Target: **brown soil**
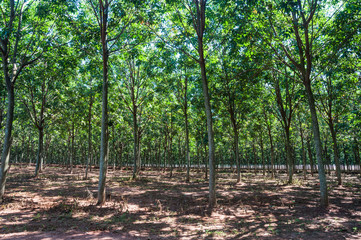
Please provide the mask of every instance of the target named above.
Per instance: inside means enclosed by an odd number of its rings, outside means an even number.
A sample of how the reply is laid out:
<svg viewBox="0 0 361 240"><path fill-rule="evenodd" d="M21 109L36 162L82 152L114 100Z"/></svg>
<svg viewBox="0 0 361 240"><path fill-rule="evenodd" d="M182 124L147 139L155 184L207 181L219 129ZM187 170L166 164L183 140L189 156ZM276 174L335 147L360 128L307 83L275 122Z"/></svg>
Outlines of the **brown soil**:
<svg viewBox="0 0 361 240"><path fill-rule="evenodd" d="M192 183L185 183L185 172L175 172L172 179L168 178L169 173L145 170L138 180L130 180L131 170L108 171L108 201L102 206L96 206L97 172L93 170L88 180L82 180L84 169L78 168L70 176L65 169L58 167L47 167L37 179L32 178L34 167L13 166L7 184L7 193L0 206L0 239L154 239L308 239L361 239L361 195L360 178L356 175L343 176L344 186L337 186L333 175L329 176L330 207L324 210L318 206L319 190L316 176L303 180L301 175L296 175L294 185L285 185L285 175L278 175L276 180L252 173L243 173L241 183L235 185L235 174L228 172L218 173L217 191L218 205L211 214L207 208L207 196L208 184L202 173L192 172ZM92 199L89 193L94 194Z"/></svg>

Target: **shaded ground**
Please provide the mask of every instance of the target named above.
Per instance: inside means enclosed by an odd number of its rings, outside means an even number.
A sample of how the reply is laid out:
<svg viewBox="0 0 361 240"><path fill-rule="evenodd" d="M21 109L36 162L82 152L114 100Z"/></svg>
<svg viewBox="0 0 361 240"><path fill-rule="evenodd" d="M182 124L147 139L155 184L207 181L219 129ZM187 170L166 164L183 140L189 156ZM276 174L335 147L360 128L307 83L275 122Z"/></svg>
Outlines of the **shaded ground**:
<svg viewBox="0 0 361 240"><path fill-rule="evenodd" d="M291 186L285 185L285 175L278 176L278 180L272 180L259 174L243 174L241 183L235 185L234 173L222 172L218 174L217 190L218 198L217 208L210 214L207 209L207 198L208 182L204 180L203 174L192 172L192 183L184 183L184 172L175 172L172 179L168 178L168 173L145 170L137 181L130 181L131 171L119 170L108 172L108 200L104 206L96 206L97 176L98 172L93 171L87 181L82 179L84 170L79 168L71 176L65 169L58 167L47 167L37 180L32 177L34 167L13 166L7 184L7 194L0 206L0 239L151 239L320 239L361 239L361 189L359 176L355 175L344 176L344 186L337 186L332 175L329 180L330 207L323 211L318 205L319 194L316 176L304 181L301 176L296 176L295 184Z"/></svg>

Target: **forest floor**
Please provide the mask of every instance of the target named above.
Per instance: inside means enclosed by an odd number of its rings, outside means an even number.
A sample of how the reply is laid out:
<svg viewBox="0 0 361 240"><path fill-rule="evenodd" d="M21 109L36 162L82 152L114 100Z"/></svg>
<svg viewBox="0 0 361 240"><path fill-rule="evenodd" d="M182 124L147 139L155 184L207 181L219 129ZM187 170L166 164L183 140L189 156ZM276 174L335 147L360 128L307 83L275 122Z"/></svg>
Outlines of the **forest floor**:
<svg viewBox="0 0 361 240"><path fill-rule="evenodd" d="M207 209L208 183L204 178L204 173L192 172L191 183L184 183L185 173L176 171L170 180L168 172L144 171L138 180L130 180L131 170L109 170L107 177L108 201L102 206L96 206L96 197L98 178L98 170L93 170L88 180L83 180L84 169L75 167L73 175L63 168L48 166L36 180L33 176L34 166L12 166L6 188L6 195L0 206L0 239L120 239L308 239L361 239L361 188L359 175L343 175L344 186L337 186L334 175L328 176L329 184L330 206L326 210L319 207L319 188L317 176L308 176L308 180L303 180L301 174L295 176L295 184L286 186L286 175L277 175L277 180L273 180L268 176L264 177L261 173L243 173L241 183L235 184L235 173L219 172L217 183L217 206L211 214Z"/></svg>

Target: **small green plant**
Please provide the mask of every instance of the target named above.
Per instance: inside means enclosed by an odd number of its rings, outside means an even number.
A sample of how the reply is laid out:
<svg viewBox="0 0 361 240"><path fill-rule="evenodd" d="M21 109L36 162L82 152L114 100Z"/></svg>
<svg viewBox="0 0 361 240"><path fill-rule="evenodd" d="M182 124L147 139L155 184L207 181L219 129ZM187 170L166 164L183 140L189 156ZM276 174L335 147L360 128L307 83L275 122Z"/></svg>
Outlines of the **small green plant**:
<svg viewBox="0 0 361 240"><path fill-rule="evenodd" d="M33 217L33 221L37 221L40 220L41 216L41 215L42 214L38 213Z"/></svg>
<svg viewBox="0 0 361 240"><path fill-rule="evenodd" d="M130 221L131 220L128 214L127 213L123 213L123 214L113 216L109 221L109 223L126 223Z"/></svg>
<svg viewBox="0 0 361 240"><path fill-rule="evenodd" d="M303 179L298 178L294 178L296 179L293 179L293 184L294 184L298 186L303 186L305 184Z"/></svg>
<svg viewBox="0 0 361 240"><path fill-rule="evenodd" d="M214 231L214 234L218 236L225 236L226 235L223 231L219 230L218 231Z"/></svg>

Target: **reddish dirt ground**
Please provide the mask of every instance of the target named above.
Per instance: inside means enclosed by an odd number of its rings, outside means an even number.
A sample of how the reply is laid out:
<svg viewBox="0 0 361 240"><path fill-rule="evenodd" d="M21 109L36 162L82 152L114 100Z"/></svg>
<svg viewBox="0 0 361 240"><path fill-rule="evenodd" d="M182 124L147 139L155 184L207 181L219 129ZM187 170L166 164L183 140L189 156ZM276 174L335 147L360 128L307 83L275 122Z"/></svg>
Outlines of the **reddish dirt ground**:
<svg viewBox="0 0 361 240"><path fill-rule="evenodd" d="M267 176L251 173L243 173L241 183L235 185L235 174L228 172L219 172L217 183L217 206L211 214L207 208L207 196L208 184L202 173L192 172L192 183L184 183L185 173L176 171L170 180L169 173L153 171L143 171L138 180L130 180L131 170L109 170L107 180L107 202L102 206L96 206L97 172L93 169L88 180L83 180L84 169L78 167L73 174L68 174L66 169L48 166L37 179L32 178L34 167L12 166L7 184L6 195L0 206L0 239L46 239L50 240L55 239L308 239L361 239L361 188L359 175L343 175L344 186L337 186L334 175L328 176L329 184L330 207L324 210L318 206L319 192L316 175L303 180L301 175L296 175L294 185L285 185L285 175L279 174L276 181Z"/></svg>

